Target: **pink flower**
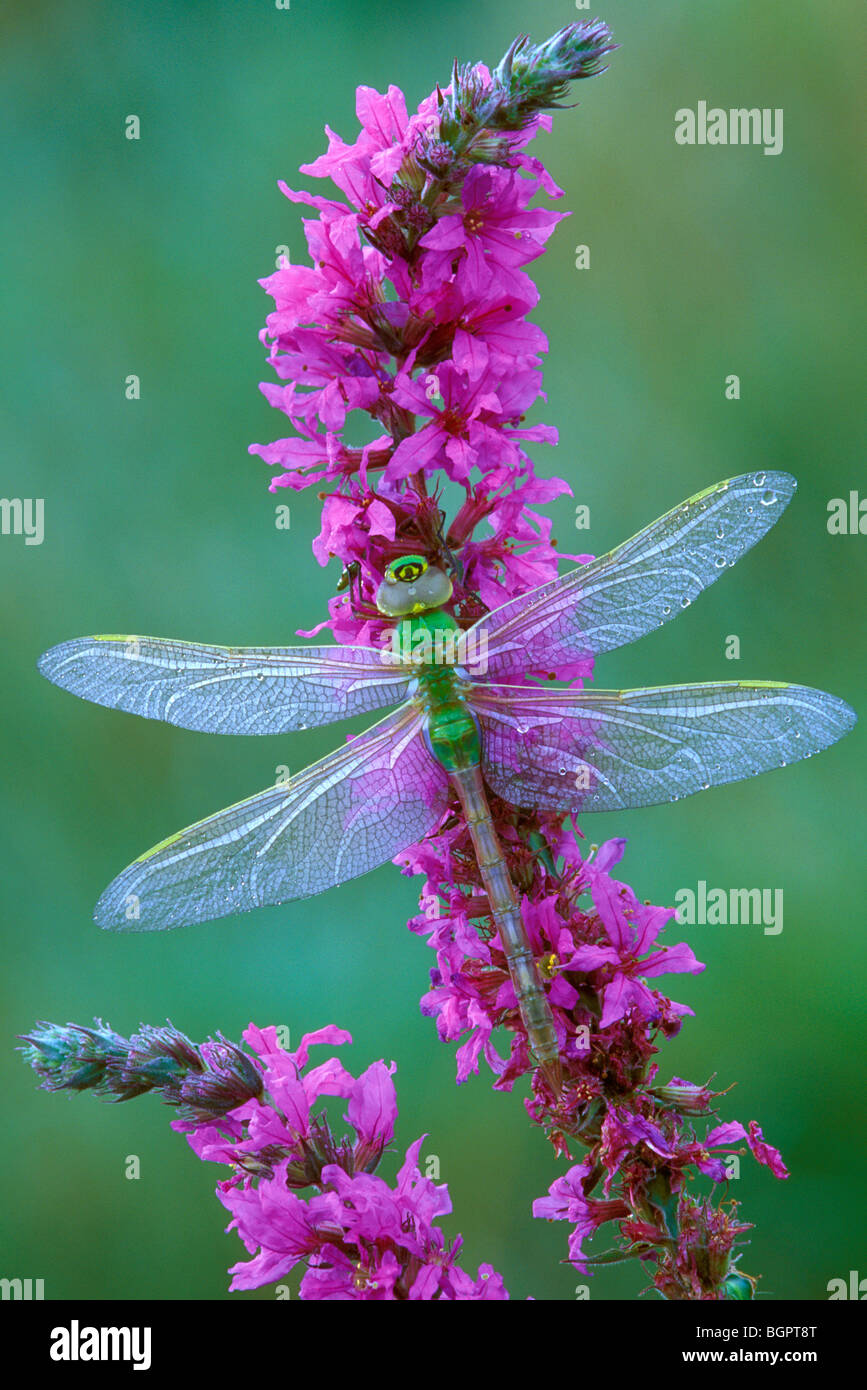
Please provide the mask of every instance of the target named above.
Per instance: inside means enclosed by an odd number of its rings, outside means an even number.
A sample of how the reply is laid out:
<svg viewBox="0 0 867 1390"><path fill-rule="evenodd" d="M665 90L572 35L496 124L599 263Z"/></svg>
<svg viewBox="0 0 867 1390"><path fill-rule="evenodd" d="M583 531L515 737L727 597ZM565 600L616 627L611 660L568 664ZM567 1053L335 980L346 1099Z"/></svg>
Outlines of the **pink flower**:
<svg viewBox="0 0 867 1390"><path fill-rule="evenodd" d="M489 1266L482 1266L477 1281L458 1268L459 1239L448 1246L437 1222L453 1209L446 1184L436 1185L418 1169L423 1135L408 1150L393 1187L373 1172L394 1136L397 1109L392 1066L376 1061L355 1079L335 1057L309 1068L311 1047L350 1044L351 1035L333 1025L304 1036L297 1051L284 1050L275 1027L260 1029L251 1024L244 1035L262 1067L264 1092L211 1124L177 1123L200 1158L234 1166L235 1176L218 1184L218 1198L233 1216L228 1229L236 1231L252 1258L232 1266L232 1290L252 1289L284 1278L302 1261L307 1266L300 1288L301 1298L338 1300L505 1299L509 1294ZM345 1123L354 1131L354 1139L336 1137L325 1115L314 1109L325 1095L346 1099Z"/></svg>
<svg viewBox="0 0 867 1390"><path fill-rule="evenodd" d="M629 1216L630 1209L623 1199L605 1200L588 1199L584 1193L585 1183L592 1170L592 1161L588 1159L581 1164L572 1166L568 1173L551 1184L548 1197L536 1199L533 1203L533 1214L537 1219L554 1220L567 1220L574 1225L568 1241L569 1259L578 1271L585 1275L591 1272L586 1265L582 1247L584 1239L592 1237L600 1226L611 1220L619 1220Z"/></svg>
<svg viewBox="0 0 867 1390"><path fill-rule="evenodd" d="M675 915L675 909L651 907L641 904L630 887L610 878L607 872L588 862L585 868L594 902L610 942L608 946L580 945L565 963L568 969L590 972L600 971L608 981L603 988L604 1007L601 1022L603 1028L623 1017L628 1008L635 1007L645 1018L654 1019L659 1013L656 998L643 982L643 978L669 973L698 973L705 968L686 944L660 948L646 956L667 921ZM677 1005L678 1009L691 1013L686 1007Z"/></svg>
<svg viewBox="0 0 867 1390"><path fill-rule="evenodd" d="M762 1131L756 1122L752 1120L747 1131L740 1122L732 1122L719 1126L708 1134L704 1142L705 1148L730 1144L739 1139L746 1139L753 1155L759 1163L770 1168L778 1179L788 1179L789 1173L778 1150L764 1141ZM723 1181L727 1175L719 1176L714 1172L717 1181ZM707 1167L702 1171L710 1171Z"/></svg>
<svg viewBox="0 0 867 1390"><path fill-rule="evenodd" d="M391 85L385 95L370 87L359 86L356 97L356 113L362 130L354 145L348 145L326 125L326 133L329 138L329 151L311 163L301 166L301 172L320 178L330 178L357 207L380 207L383 202L383 188L389 186L406 152L408 135L411 140L420 128L417 120L410 129L404 96L398 87Z"/></svg>
<svg viewBox="0 0 867 1390"><path fill-rule="evenodd" d="M487 473L495 466L518 468L526 459L514 442L518 438L556 441L556 434L542 425L529 430L516 428L524 412L539 394L540 373L532 369L517 370L507 376L490 368L485 347L476 343L476 359L481 362L478 370L463 369L451 363L442 363L434 373L437 396L431 396L425 383L402 372L394 383L393 398L399 405L431 422L399 443L395 449L385 475L392 481L423 469L441 467L458 482L466 482L474 466Z"/></svg>
<svg viewBox="0 0 867 1390"><path fill-rule="evenodd" d="M473 288L482 285L501 270L507 272L536 258L543 253L545 243L564 214L527 206L535 190L532 184L509 171L492 167L475 167L469 171L461 189L461 212L440 217L433 229L420 239L422 247L438 253L433 262L433 274L447 276L457 251L465 253L458 268L458 282Z"/></svg>

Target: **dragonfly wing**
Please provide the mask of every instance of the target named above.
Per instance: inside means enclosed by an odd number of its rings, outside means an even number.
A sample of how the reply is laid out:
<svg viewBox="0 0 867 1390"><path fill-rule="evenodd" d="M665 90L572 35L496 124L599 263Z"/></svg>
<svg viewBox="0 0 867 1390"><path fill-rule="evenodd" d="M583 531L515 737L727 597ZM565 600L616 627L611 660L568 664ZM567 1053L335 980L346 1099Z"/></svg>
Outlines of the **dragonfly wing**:
<svg viewBox="0 0 867 1390"><path fill-rule="evenodd" d="M676 616L769 530L792 498L797 482L785 472L759 472L731 478L689 499L616 548L584 566L516 598L485 616L474 627L487 635L487 676L498 681L522 681L528 666L545 671L630 643Z"/></svg>
<svg viewBox="0 0 867 1390"><path fill-rule="evenodd" d="M231 734L273 734L323 724L405 700L410 682L401 668L386 664L379 649L357 646L313 646L306 648L229 648L134 636L100 636L71 640L51 649L40 658L39 669L49 680L84 699L197 731Z"/></svg>
<svg viewBox="0 0 867 1390"><path fill-rule="evenodd" d="M857 716L840 698L811 688L767 682L726 682L630 690L621 692L564 690L534 692L528 687L473 685L470 702L482 726L484 776L495 793L514 804L544 809L591 812L643 806L673 800L805 758L829 746L851 729Z"/></svg>
<svg viewBox="0 0 867 1390"><path fill-rule="evenodd" d="M108 887L98 902L94 918L101 926L130 930L155 930L199 922L315 894L374 869L428 833L440 820L448 799L448 778L427 750L423 737L424 713L410 701L365 733L281 785L276 785L175 834L136 860Z"/></svg>

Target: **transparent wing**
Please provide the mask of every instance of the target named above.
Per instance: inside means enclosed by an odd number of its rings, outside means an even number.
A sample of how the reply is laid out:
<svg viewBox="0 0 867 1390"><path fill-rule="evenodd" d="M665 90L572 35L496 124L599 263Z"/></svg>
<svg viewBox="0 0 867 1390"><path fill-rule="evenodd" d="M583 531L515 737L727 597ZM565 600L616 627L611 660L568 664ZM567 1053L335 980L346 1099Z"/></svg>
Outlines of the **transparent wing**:
<svg viewBox="0 0 867 1390"><path fill-rule="evenodd" d="M100 636L70 640L49 650L39 660L39 669L49 680L78 696L100 704L199 731L230 734L271 734L320 725L406 699L410 681L400 668L385 664L379 650L358 646L312 646L308 648L230 648L135 636Z"/></svg>
<svg viewBox="0 0 867 1390"><path fill-rule="evenodd" d="M782 472L758 472L729 479L689 499L616 548L592 562L512 600L481 619L474 628L487 633L489 678L505 681L522 679L528 666L552 672L560 665L627 644L675 617L769 530L792 498L797 482Z"/></svg>
<svg viewBox="0 0 867 1390"><path fill-rule="evenodd" d="M422 734L425 715L409 702L362 735L285 783L268 789L175 834L137 859L105 890L97 905L95 919L101 926L129 930L155 930L204 921L292 899L305 898L376 868L431 831L441 818L448 796L448 778L427 750Z"/></svg>
<svg viewBox="0 0 867 1390"><path fill-rule="evenodd" d="M591 812L642 806L672 800L809 757L844 736L857 720L854 712L841 698L807 687L766 682L729 682L630 690L621 692L562 690L535 693L528 687L473 685L470 702L482 725L484 775L495 793L514 804L534 808Z"/></svg>

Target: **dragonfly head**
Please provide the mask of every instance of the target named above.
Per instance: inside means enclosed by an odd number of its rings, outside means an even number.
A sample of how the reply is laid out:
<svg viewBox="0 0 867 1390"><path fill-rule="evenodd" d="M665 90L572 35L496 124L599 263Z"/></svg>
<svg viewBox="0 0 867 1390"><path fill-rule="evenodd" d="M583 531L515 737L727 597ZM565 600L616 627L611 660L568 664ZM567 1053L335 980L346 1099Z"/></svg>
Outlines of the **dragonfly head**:
<svg viewBox="0 0 867 1390"><path fill-rule="evenodd" d="M430 564L423 556L409 555L394 560L386 569L385 576L376 596L376 604L380 612L388 616L402 616L419 613L443 606L451 597L453 589L452 583L445 571Z"/></svg>

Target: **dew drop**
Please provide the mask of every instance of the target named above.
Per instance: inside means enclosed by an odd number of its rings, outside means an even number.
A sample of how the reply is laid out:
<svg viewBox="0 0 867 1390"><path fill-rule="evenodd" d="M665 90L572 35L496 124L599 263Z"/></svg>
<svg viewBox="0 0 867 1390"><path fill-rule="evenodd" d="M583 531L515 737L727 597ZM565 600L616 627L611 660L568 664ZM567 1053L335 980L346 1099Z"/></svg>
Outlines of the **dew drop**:
<svg viewBox="0 0 867 1390"><path fill-rule="evenodd" d="M765 472L760 472L753 476L753 485L757 487L764 485L766 477Z"/></svg>
<svg viewBox="0 0 867 1390"><path fill-rule="evenodd" d="M691 599L687 596L681 597L680 605L683 610L689 607L691 603Z"/></svg>
<svg viewBox="0 0 867 1390"><path fill-rule="evenodd" d="M671 613L671 605L664 605L662 611L666 615Z"/></svg>
<svg viewBox="0 0 867 1390"><path fill-rule="evenodd" d="M755 509L751 506L746 509L748 515L752 515Z"/></svg>
<svg viewBox="0 0 867 1390"><path fill-rule="evenodd" d="M705 781L707 782L702 783L701 786L702 790L706 790L710 788L710 782Z"/></svg>
<svg viewBox="0 0 867 1390"><path fill-rule="evenodd" d="M566 774L566 769L562 767L561 766L558 770L560 776L565 776Z"/></svg>
<svg viewBox="0 0 867 1390"><path fill-rule="evenodd" d="M763 494L760 500L763 505L767 506L771 505L777 501L777 494L772 490L766 490Z"/></svg>
<svg viewBox="0 0 867 1390"><path fill-rule="evenodd" d="M670 794L670 800L672 803L677 802L679 798L678 794Z"/></svg>
<svg viewBox="0 0 867 1390"><path fill-rule="evenodd" d="M720 525L716 531L716 538L720 540L724 538L725 533L724 528Z"/></svg>
<svg viewBox="0 0 867 1390"><path fill-rule="evenodd" d="M725 567L727 563L725 556L721 555L716 558L715 563L716 568L720 569Z"/></svg>
<svg viewBox="0 0 867 1390"><path fill-rule="evenodd" d="M794 736L797 740L801 738L801 732L799 731L795 731Z"/></svg>

